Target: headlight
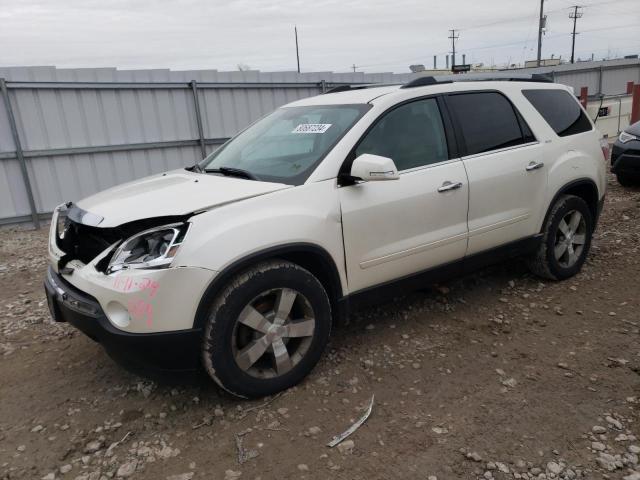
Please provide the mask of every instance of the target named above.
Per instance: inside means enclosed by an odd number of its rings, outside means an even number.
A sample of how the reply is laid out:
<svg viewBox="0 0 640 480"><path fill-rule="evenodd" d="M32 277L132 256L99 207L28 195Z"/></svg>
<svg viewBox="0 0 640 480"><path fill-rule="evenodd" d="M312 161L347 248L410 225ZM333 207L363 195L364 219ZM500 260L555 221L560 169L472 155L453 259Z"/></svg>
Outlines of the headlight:
<svg viewBox="0 0 640 480"><path fill-rule="evenodd" d="M137 234L124 241L116 250L107 269L107 274L124 269L155 269L168 267L177 253L185 237L190 225L189 223L167 225L147 230Z"/></svg>
<svg viewBox="0 0 640 480"><path fill-rule="evenodd" d="M619 137L619 141L622 143L626 143L633 140L637 140L640 139L636 136L631 134L624 131L620 133Z"/></svg>

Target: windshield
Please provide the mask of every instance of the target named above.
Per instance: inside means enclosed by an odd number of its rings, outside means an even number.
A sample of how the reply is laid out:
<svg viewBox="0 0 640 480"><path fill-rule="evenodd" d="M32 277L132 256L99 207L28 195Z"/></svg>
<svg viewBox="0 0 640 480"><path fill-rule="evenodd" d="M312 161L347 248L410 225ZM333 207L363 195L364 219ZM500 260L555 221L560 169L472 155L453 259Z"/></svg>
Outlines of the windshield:
<svg viewBox="0 0 640 480"><path fill-rule="evenodd" d="M264 181L298 185L303 184L315 168L338 141L365 112L371 105L332 105L289 107L279 109L255 123L204 159L199 165L204 171L232 169L238 169L247 172L249 177Z"/></svg>

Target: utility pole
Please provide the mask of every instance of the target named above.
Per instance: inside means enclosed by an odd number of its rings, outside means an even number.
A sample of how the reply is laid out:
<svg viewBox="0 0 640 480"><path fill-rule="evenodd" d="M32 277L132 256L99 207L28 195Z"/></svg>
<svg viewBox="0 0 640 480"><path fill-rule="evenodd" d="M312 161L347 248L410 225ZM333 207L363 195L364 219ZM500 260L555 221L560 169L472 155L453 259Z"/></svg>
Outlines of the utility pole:
<svg viewBox="0 0 640 480"><path fill-rule="evenodd" d="M353 63L352 67L354 74L356 71L356 65L354 64Z"/></svg>
<svg viewBox="0 0 640 480"><path fill-rule="evenodd" d="M298 43L297 26L294 26L295 42L296 48L297 68L297 72L300 73L300 67L299 48Z"/></svg>
<svg viewBox="0 0 640 480"><path fill-rule="evenodd" d="M540 0L540 13L539 20L538 37L537 60L537 67L541 66L542 42L543 29L545 28L546 20L546 16L544 16L544 0Z"/></svg>
<svg viewBox="0 0 640 480"><path fill-rule="evenodd" d="M572 42L571 59L571 63L574 64L575 41L576 35L577 35L576 31L576 27L577 19L582 17L583 13L579 10L581 7L577 5L574 6L574 11L569 14L569 18L573 19L573 25Z"/></svg>
<svg viewBox="0 0 640 480"><path fill-rule="evenodd" d="M459 35L455 35L456 31L455 29L448 30L450 31L451 35L447 38L451 39L452 43L452 49L451 68L453 72L455 65L455 56L456 52L455 47L455 42L459 37Z"/></svg>

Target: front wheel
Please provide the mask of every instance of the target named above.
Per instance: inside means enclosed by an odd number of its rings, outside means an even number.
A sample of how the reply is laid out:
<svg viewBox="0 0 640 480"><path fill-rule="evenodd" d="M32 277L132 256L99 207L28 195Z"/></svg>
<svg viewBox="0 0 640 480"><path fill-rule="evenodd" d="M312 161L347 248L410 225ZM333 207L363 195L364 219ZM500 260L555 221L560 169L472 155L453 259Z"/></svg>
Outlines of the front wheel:
<svg viewBox="0 0 640 480"><path fill-rule="evenodd" d="M542 240L535 255L529 259L529 266L532 272L541 277L556 280L562 280L573 276L579 272L585 261L590 248L594 226L591 212L587 204L582 198L572 195L562 195L553 206L545 223Z"/></svg>
<svg viewBox="0 0 640 480"><path fill-rule="evenodd" d="M304 268L286 261L269 261L257 265L236 276L214 301L208 317L202 350L204 367L213 380L230 393L243 397L259 397L269 395L291 387L303 379L317 363L328 341L331 327L331 307L326 291L316 277Z"/></svg>

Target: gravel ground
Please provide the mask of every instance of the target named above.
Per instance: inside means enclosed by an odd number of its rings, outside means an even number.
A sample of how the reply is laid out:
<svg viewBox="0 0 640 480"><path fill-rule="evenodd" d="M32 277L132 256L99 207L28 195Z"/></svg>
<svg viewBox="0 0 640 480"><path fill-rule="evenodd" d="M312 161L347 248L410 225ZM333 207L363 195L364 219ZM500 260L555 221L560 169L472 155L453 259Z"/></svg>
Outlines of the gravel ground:
<svg viewBox="0 0 640 480"><path fill-rule="evenodd" d="M51 323L41 287L46 265L46 231L0 230L0 479L99 480L118 478L174 480L207 479L335 478L342 479L403 478L413 479L600 478L639 480L640 316L640 190L623 190L611 179L604 212L588 262L580 275L562 283L545 282L531 276L519 260L454 281L430 287L383 305L352 314L349 325L336 328L329 349L317 368L301 385L275 397L249 402L229 398L204 378L166 379L159 383L134 376L113 363L100 347L67 325ZM335 449L325 443L360 417L374 393L376 399L370 419L352 436Z"/></svg>

